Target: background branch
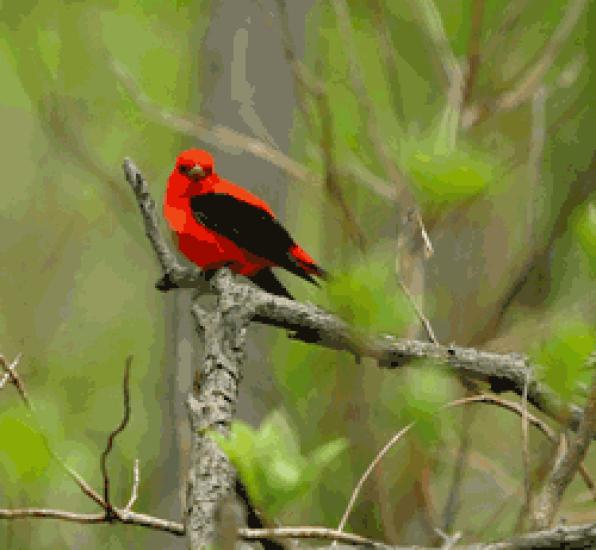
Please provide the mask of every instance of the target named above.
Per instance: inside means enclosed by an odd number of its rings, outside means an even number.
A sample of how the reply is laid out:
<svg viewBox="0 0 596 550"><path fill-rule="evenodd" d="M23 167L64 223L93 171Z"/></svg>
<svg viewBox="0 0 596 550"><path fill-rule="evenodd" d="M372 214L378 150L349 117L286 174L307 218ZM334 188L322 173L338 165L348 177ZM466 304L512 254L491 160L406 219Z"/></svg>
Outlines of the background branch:
<svg viewBox="0 0 596 550"><path fill-rule="evenodd" d="M586 454L589 446L596 432L596 373L592 381L592 386L585 405L583 417L576 434L570 438L571 440L566 451L559 457L536 498L532 519L533 527L538 528L544 528L552 524L563 495L566 489Z"/></svg>

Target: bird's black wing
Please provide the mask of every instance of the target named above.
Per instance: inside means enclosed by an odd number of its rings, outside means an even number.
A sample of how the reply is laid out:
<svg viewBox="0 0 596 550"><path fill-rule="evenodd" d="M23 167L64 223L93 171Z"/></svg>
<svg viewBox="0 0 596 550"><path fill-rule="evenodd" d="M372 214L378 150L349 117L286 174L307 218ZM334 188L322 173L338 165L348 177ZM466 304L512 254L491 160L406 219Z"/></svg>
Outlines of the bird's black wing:
<svg viewBox="0 0 596 550"><path fill-rule="evenodd" d="M277 220L264 210L232 196L227 194L208 193L191 197L190 202L193 215L197 222L229 239L242 248L253 254L269 260L299 276L311 282L315 282L289 253L295 243L287 231Z"/></svg>

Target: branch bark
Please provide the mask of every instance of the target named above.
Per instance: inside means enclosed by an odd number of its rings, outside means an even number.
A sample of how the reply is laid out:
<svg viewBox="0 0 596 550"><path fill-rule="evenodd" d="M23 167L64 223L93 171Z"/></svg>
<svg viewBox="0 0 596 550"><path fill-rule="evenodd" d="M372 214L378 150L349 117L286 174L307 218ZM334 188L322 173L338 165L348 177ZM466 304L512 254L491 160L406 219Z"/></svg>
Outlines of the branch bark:
<svg viewBox="0 0 596 550"><path fill-rule="evenodd" d="M594 375L589 395L584 410L583 417L576 435L571 437L570 443L566 451L556 462L536 499L532 516L532 523L535 528L546 528L552 524L564 492L569 484L587 452L589 446L596 432L596 375Z"/></svg>
<svg viewBox="0 0 596 550"><path fill-rule="evenodd" d="M446 346L408 339L400 339L386 334L363 337L356 337L352 328L334 314L325 311L310 303L302 303L271 295L249 284L234 281L227 270L223 270L226 281L220 283L230 292L242 294L245 301L251 302L256 322L296 332L292 337L332 349L347 351L358 357L366 356L376 359L380 367L395 368L416 359L426 359L455 374L489 383L495 392L511 391L522 397L525 383L528 379L528 402L546 414L562 422L567 422L576 431L584 414L579 407L566 405L549 389L533 376L535 369L526 355L517 353L502 354L451 345ZM133 162L126 158L123 166L126 176L136 195L145 224L145 229L165 273L169 274L171 281L180 287L195 288L202 292L216 293L205 280L201 271L195 267L181 267L158 229L155 205L149 194L146 182ZM316 342L307 341L307 335L317 334Z"/></svg>
<svg viewBox="0 0 596 550"><path fill-rule="evenodd" d="M197 324L197 329L204 334L205 349L203 361L200 369L197 395L189 394L188 401L191 423L191 437L192 441L187 496L186 532L192 549L202 548L213 541L216 531L214 519L219 506L234 487L236 474L227 457L213 439L209 437L209 431L214 430L225 436L229 435L230 425L235 415L239 383L242 377L242 368L245 357L246 330L253 313L246 288L230 288L231 278L221 271L213 278L213 285L218 294L217 305L213 311L205 311L194 301L192 312Z"/></svg>

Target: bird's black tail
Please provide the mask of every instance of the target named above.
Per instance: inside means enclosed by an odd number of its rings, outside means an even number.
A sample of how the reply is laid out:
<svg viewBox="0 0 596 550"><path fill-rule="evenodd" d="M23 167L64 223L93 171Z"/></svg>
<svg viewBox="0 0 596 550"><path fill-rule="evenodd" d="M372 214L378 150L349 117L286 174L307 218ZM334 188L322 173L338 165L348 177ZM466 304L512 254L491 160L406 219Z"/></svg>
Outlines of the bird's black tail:
<svg viewBox="0 0 596 550"><path fill-rule="evenodd" d="M294 298L275 276L270 268L265 268L248 278L255 284L267 292L293 300ZM264 320L258 314L253 319L261 322L265 322L270 325L277 326L291 331L292 335L291 337L306 342L318 342L321 338L319 333L316 329L312 329L301 327L294 327L282 322L277 322L270 319Z"/></svg>
<svg viewBox="0 0 596 550"><path fill-rule="evenodd" d="M270 293L290 299L294 299L292 295L289 292L276 277L270 268L266 268L249 277L250 280L259 287Z"/></svg>

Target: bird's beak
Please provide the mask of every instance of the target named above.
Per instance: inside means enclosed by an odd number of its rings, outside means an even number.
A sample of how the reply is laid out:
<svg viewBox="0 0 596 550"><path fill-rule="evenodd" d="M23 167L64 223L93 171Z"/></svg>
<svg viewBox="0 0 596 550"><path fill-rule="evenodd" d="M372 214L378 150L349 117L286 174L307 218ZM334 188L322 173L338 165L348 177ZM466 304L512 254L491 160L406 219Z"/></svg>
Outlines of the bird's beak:
<svg viewBox="0 0 596 550"><path fill-rule="evenodd" d="M194 176L198 176L200 178L205 176L206 174L205 170L198 164L195 164L188 172L188 174L194 177Z"/></svg>

